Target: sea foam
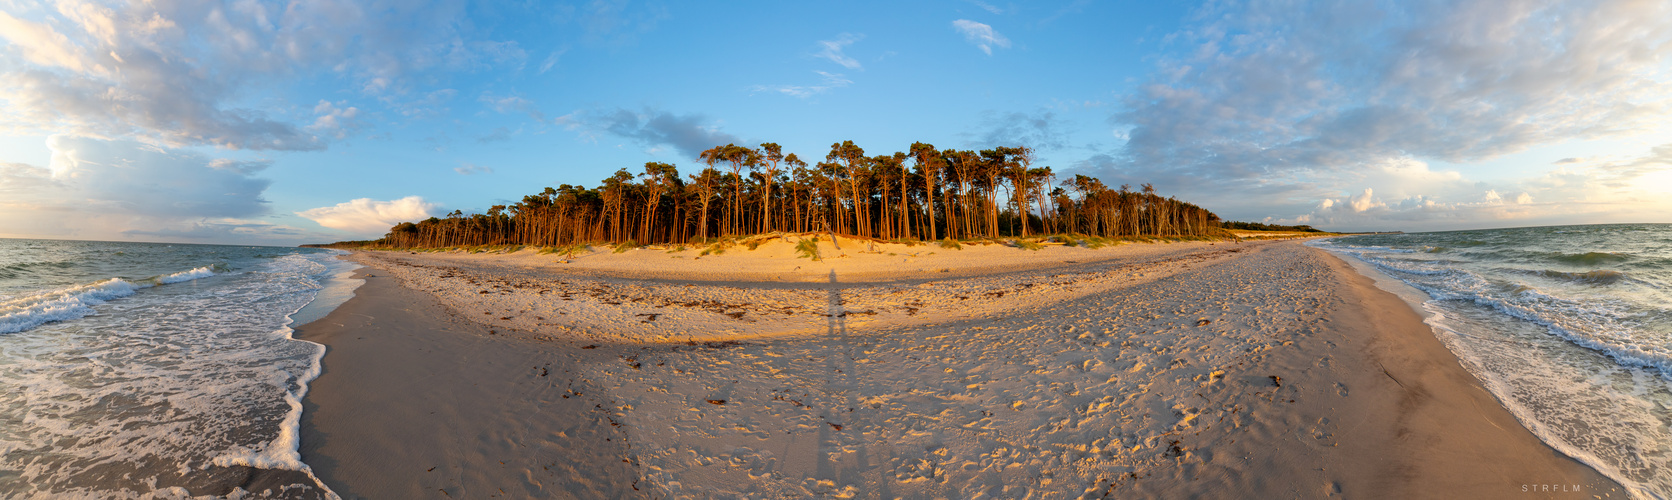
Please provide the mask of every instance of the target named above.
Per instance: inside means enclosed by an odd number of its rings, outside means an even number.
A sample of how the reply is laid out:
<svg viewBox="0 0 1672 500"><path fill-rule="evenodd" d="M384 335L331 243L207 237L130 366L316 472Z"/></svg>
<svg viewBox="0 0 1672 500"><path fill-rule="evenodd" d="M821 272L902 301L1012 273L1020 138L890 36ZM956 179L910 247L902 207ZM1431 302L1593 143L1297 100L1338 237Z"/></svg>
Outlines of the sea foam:
<svg viewBox="0 0 1672 500"><path fill-rule="evenodd" d="M190 270L133 282L117 278L112 278L99 282L53 290L7 299L0 303L0 334L16 333L29 330L46 323L78 319L95 313L93 307L111 300L134 295L138 290L158 285L184 282L216 275L211 267L198 267Z"/></svg>
<svg viewBox="0 0 1672 500"><path fill-rule="evenodd" d="M1672 292L1672 247L1666 246L1672 225L1621 225L1507 229L1437 233L1352 236L1308 243L1357 258L1385 274L1426 293L1420 306L1437 335L1524 426L1551 446L1616 480L1638 498L1672 498L1672 411ZM1420 250L1453 248L1468 250L1437 252Z"/></svg>
<svg viewBox="0 0 1672 500"><path fill-rule="evenodd" d="M193 269L156 278L157 284L170 284L184 282L216 275L212 268L207 266Z"/></svg>
<svg viewBox="0 0 1672 500"><path fill-rule="evenodd" d="M0 498L171 498L205 494L184 477L216 477L226 466L298 471L309 477L281 489L305 497L339 498L310 471L298 452L302 403L310 383L320 374L324 346L292 338L293 314L310 304L321 289L342 285L327 278L358 266L330 258L340 251L247 257L208 247L203 253L223 252L210 258L229 264L199 267L183 266L146 278L109 279L96 283L0 298L9 332L39 328L51 335L1 335L0 384L0 430L0 470L17 471L10 480L0 479ZM180 286L188 282L225 274L203 286ZM248 494L241 487L233 489L232 498Z"/></svg>
<svg viewBox="0 0 1672 500"><path fill-rule="evenodd" d="M94 313L92 306L114 299L132 295L141 287L118 278L113 278L105 281L35 294L0 302L0 334L21 332L49 322L77 319Z"/></svg>

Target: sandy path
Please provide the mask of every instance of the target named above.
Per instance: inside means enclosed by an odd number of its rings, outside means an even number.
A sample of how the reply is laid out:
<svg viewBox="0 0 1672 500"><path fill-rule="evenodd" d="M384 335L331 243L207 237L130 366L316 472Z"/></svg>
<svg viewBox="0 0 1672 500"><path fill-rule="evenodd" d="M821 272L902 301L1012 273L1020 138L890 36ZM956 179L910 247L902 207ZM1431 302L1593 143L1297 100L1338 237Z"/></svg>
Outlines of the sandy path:
<svg viewBox="0 0 1672 500"><path fill-rule="evenodd" d="M382 305L357 298L315 325L360 314L406 323L348 321L302 328L334 348L309 399L314 424L304 431L304 457L345 497L421 473L424 438L456 440L457 450L437 455L471 471L427 491L545 496L737 497L1084 498L1151 496L1326 497L1517 496L1556 485L1581 490L1553 495L1620 497L1618 486L1538 442L1468 376L1408 307L1326 253L1291 243L1145 248L1115 260L996 276L858 284L687 284L557 276L478 259L377 254L365 261L441 298L448 312L436 312L396 287L361 288L370 297L389 296ZM392 380L349 380L341 373L382 354L342 352L350 331L364 350L411 352L376 369ZM612 472L594 480L549 473L552 456L581 457ZM432 387L399 374L413 365L454 380ZM363 429L317 420L360 407ZM579 319L513 324L522 315L546 315ZM344 391L389 394L370 406ZM378 456L379 463L347 470L355 455ZM326 435L327 446L309 452L309 432ZM728 307L677 306L704 297ZM505 443L539 443L532 455ZM668 315L646 321L640 307ZM424 416L439 406L452 415Z"/></svg>

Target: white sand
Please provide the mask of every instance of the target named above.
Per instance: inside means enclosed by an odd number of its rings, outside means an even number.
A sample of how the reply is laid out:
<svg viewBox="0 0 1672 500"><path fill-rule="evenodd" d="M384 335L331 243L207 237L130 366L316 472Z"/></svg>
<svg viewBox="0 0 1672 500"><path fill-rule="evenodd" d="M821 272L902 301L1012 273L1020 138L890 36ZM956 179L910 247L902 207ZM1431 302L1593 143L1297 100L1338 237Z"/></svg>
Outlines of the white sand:
<svg viewBox="0 0 1672 500"><path fill-rule="evenodd" d="M848 253L833 249L828 236L821 236L824 260L797 258L790 242L778 240L751 250L739 246L719 255L700 256L698 250L633 249L618 254L604 248L575 256L542 255L527 250L513 254L368 252L361 257L398 275L409 286L433 293L458 310L483 323L558 338L582 338L606 342L656 342L722 340L828 333L832 317L841 317L850 328L877 328L996 317L1016 311L1155 279L1188 267L1189 263L1220 258L1238 249L1231 243L1126 244L1096 249L1056 246L1034 251L999 245L965 245L962 250L844 240Z"/></svg>
<svg viewBox="0 0 1672 500"><path fill-rule="evenodd" d="M348 497L464 497L531 496L993 498L1515 496L1529 485L1580 485L1578 496L1618 496L1618 486L1539 443L1467 376L1410 309L1324 253L1292 243L1190 244L1027 250L992 247L955 259L938 251L925 272L883 267L890 248L818 265L770 253L701 259L703 267L667 267L649 250L589 255L556 265L554 256L361 253L354 257L445 303L446 311L349 304L302 334L334 346L313 392L303 454L326 481ZM381 366L384 382L338 380L382 346L402 346L408 361ZM469 439L447 437L459 451L424 454L411 428L449 429ZM422 405L401 403L416 388L414 364L433 368L444 397L424 396ZM357 393L388 394L357 415L370 421L343 437ZM421 477L437 464L459 471L415 489L400 478ZM1024 256L1023 271L1003 272L1003 253ZM446 320L450 331L425 331L444 314L480 323ZM380 463L347 474L324 463ZM345 338L375 328L387 330L370 340ZM590 479L587 462L612 471ZM360 351L339 358L338 342ZM452 416L425 417L433 406Z"/></svg>

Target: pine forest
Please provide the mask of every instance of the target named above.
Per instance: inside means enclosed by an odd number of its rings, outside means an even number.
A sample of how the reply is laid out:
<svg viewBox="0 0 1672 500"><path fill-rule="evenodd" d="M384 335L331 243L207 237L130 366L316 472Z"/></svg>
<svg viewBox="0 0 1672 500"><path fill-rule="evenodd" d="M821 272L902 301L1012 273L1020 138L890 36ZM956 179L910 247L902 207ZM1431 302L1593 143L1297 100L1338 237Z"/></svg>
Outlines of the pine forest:
<svg viewBox="0 0 1672 500"><path fill-rule="evenodd" d="M1050 167L1033 167L1034 152L1027 147L1000 147L979 151L939 149L919 141L904 152L872 156L850 141L833 144L823 161L810 164L772 142L753 148L729 144L702 151L696 172L682 175L675 165L649 161L636 173L623 168L594 188L564 184L529 196L512 205L495 205L484 214L449 213L446 217L396 224L383 239L365 244L400 248L493 245L560 246L580 243L645 244L690 243L751 234L824 232L880 240L958 240L1064 234L1110 237L1201 237L1220 233L1218 216L1193 204L1158 195L1152 186L1110 188L1095 178L1079 175L1059 180Z"/></svg>

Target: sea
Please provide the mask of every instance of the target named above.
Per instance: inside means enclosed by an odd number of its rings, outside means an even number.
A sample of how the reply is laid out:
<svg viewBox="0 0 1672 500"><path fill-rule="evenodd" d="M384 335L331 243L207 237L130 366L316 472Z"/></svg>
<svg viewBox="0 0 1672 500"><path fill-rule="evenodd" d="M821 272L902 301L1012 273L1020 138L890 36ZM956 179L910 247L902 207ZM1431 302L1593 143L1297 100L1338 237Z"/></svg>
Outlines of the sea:
<svg viewBox="0 0 1672 500"><path fill-rule="evenodd" d="M316 319L351 297L360 280L349 278L356 265L335 258L341 251L306 248L0 239L0 498L163 498L248 496L260 484L268 495L289 498L336 498L335 494L317 480L298 454L299 421L308 384L319 374L324 346L292 338L292 327Z"/></svg>
<svg viewBox="0 0 1672 500"><path fill-rule="evenodd" d="M1625 485L1639 498L1672 498L1672 224L1620 224L1517 228L1423 233L1360 235L1317 240L1308 244L1354 257L1415 290L1405 296L1418 308L1437 336L1504 406L1545 443Z"/></svg>

